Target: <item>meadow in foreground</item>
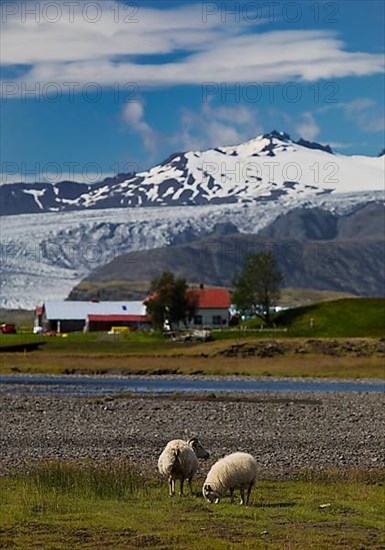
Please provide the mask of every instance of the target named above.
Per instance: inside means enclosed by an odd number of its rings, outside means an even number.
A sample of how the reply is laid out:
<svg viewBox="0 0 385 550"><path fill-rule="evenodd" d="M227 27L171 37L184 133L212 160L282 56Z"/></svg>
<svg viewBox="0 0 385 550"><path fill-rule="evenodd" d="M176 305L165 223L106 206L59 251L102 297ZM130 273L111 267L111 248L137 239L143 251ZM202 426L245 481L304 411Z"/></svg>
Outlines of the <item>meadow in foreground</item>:
<svg viewBox="0 0 385 550"><path fill-rule="evenodd" d="M218 505L208 505L200 495L202 479L195 480L196 497L168 497L167 483L158 479L152 470L138 470L130 463L90 463L74 464L54 462L42 462L0 480L1 516L1 548L35 548L54 549L115 548L186 549L197 547L214 549L239 548L260 549L305 548L323 549L336 548L383 548L385 544L384 525L385 510L383 472L329 471L319 474L298 471L297 480L279 481L263 479L258 482L248 507L231 504L227 497Z"/></svg>

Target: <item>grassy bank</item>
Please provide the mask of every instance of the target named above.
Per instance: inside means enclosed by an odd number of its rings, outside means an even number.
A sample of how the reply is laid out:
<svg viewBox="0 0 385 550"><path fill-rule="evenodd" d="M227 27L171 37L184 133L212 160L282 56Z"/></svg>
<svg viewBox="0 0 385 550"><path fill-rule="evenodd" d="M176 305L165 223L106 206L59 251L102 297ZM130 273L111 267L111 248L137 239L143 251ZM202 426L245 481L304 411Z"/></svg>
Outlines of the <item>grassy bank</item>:
<svg viewBox="0 0 385 550"><path fill-rule="evenodd" d="M327 302L286 310L278 314L276 321L277 326L288 327L289 334L301 336L344 337L362 337L366 336L377 337L385 336L385 298L361 298L359 299L344 299Z"/></svg>
<svg viewBox="0 0 385 550"><path fill-rule="evenodd" d="M384 358L385 354L385 299L342 299L284 311L278 314L275 319L276 328L260 331L260 321L246 322L247 329L240 328L212 331L214 341L205 343L174 341L159 333L129 333L125 335L109 335L105 333L72 333L60 336L44 336L27 333L0 335L0 372L47 373L102 373L144 374L149 373L190 374L194 373L218 375L240 374L258 376L363 378L385 378ZM42 342L42 350L27 352L26 345L32 342ZM7 352L7 346L21 345L20 352Z"/></svg>
<svg viewBox="0 0 385 550"><path fill-rule="evenodd" d="M0 353L0 373L71 374L167 374L238 375L284 377L357 378L385 378L385 346L382 341L374 339L308 339L302 338L264 339L238 334L231 339L224 339L211 342L190 344L167 341L156 336L137 335L110 340L103 334L70 334L68 338L44 337L45 344L40 351L9 353ZM6 335L7 342L22 342L22 335ZM43 337L34 337L39 341Z"/></svg>
<svg viewBox="0 0 385 550"><path fill-rule="evenodd" d="M303 548L325 549L334 548L381 548L385 543L383 528L385 508L380 474L325 472L319 476L303 473L297 481L279 481L260 480L255 490L249 507L242 507L224 498L219 505L207 505L200 495L201 479L195 482L196 496L169 498L167 494L167 484L156 478L152 472L138 472L133 466L124 463L97 465L85 462L82 466L56 463L42 463L12 477L0 479L1 517L1 548L83 549L112 548L189 549L196 547L215 549L238 548L260 549Z"/></svg>
<svg viewBox="0 0 385 550"><path fill-rule="evenodd" d="M306 377L358 379L371 378L385 379L384 356L354 357L333 357L321 355L288 355L270 358L250 357L207 357L182 355L176 356L141 356L118 354L59 354L39 352L33 352L28 354L2 354L0 364L0 374L28 373L33 374L118 374L127 375L166 374L235 375L279 377Z"/></svg>

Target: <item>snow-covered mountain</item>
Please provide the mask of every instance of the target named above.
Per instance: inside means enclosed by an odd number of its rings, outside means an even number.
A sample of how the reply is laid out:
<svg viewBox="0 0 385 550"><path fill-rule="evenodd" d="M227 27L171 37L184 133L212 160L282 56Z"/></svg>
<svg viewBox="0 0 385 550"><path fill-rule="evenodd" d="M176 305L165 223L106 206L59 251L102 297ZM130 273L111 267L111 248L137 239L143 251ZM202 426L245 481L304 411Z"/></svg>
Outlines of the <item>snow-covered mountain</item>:
<svg viewBox="0 0 385 550"><path fill-rule="evenodd" d="M160 164L145 172L108 178L100 183L92 185L64 182L56 184L40 183L31 184L21 183L1 185L1 215L25 213L68 211L80 209L163 206L175 206L264 202L294 197L298 199L326 193L342 193L384 190L384 157L348 156L333 153L330 147L303 140L293 141L287 133L274 131L237 146L220 147L203 151L192 151L174 154Z"/></svg>
<svg viewBox="0 0 385 550"><path fill-rule="evenodd" d="M64 299L75 285L96 267L103 265L124 253L131 252L129 261L136 262L135 251L206 238L216 233L218 225L231 225L232 230L254 234L275 220L278 216L298 207L319 207L336 213L345 213L371 201L384 202L384 156L375 158L361 156L349 157L333 153L329 147L300 140L295 142L285 133L272 132L235 147L221 147L201 152L178 153L147 172L110 178L99 184L91 185L63 182L56 184L7 184L1 186L1 239L0 243L1 265L0 274L1 280L0 307L32 307L47 299Z"/></svg>

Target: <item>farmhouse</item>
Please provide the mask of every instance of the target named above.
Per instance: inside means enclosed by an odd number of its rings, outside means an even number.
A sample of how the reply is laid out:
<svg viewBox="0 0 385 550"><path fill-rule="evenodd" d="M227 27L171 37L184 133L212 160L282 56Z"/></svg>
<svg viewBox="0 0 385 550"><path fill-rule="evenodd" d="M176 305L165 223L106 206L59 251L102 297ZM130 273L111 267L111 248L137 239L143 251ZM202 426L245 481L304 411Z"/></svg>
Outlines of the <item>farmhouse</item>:
<svg viewBox="0 0 385 550"><path fill-rule="evenodd" d="M36 308L35 315L35 331L38 331L40 326L43 331L54 331L60 333L64 332L85 331L101 331L110 330L112 326L125 326L133 328L137 328L148 325L148 321L145 305L140 301L114 302L51 301L53 302L45 302L43 306Z"/></svg>
<svg viewBox="0 0 385 550"><path fill-rule="evenodd" d="M200 288L195 290L198 294L198 308L192 324L196 327L204 327L211 328L227 326L229 322L230 294L228 290L224 288L205 287L201 284Z"/></svg>
<svg viewBox="0 0 385 550"><path fill-rule="evenodd" d="M42 332L53 331L59 333L79 331L107 331L113 327L129 327L133 329L148 327L151 323L147 315L145 302L137 301L116 302L112 301L99 302L87 301L50 301L35 309L35 332ZM191 324L197 328L220 328L228 325L229 321L230 294L227 289L221 288L202 287L193 290L197 293L198 301L196 314Z"/></svg>

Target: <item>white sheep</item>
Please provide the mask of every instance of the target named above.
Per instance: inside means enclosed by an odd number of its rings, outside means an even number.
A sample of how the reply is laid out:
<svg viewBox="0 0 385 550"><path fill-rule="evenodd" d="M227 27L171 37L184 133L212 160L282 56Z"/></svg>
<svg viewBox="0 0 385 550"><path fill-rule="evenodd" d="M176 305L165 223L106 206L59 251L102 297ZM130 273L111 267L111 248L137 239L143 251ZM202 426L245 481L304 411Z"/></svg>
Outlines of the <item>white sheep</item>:
<svg viewBox="0 0 385 550"><path fill-rule="evenodd" d="M173 440L168 443L158 459L158 469L160 474L168 477L170 492L170 496L175 496L175 480L180 479L180 491L179 495L183 497L183 485L186 478L189 484L191 494L193 495L192 480L199 467L199 463L197 457L204 459L209 458L210 454L203 446L196 436L187 441L183 440Z"/></svg>
<svg viewBox="0 0 385 550"><path fill-rule="evenodd" d="M253 456L247 453L240 452L236 452L226 456L215 463L210 470L204 483L202 491L204 498L211 503L214 501L218 503L221 497L230 492L231 502L234 502L234 490L239 488L241 497L241 504L248 504L252 489L255 484L257 476L257 463ZM245 498L245 490L247 490L246 501Z"/></svg>

